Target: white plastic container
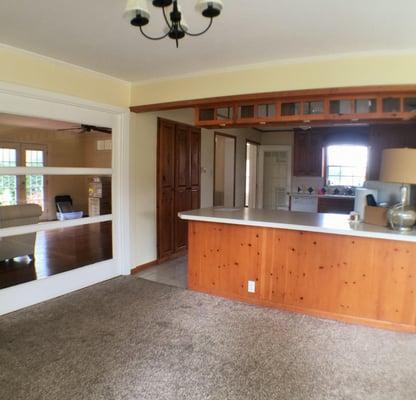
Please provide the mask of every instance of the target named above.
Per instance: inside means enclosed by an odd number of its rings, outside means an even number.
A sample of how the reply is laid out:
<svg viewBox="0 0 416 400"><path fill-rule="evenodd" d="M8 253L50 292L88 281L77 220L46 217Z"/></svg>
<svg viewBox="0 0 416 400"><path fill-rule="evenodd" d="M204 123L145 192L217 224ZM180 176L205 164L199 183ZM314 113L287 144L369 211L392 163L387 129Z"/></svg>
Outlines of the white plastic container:
<svg viewBox="0 0 416 400"><path fill-rule="evenodd" d="M60 221L76 219L82 218L83 216L83 211L77 211L79 212L75 212L61 213L57 212L57 219Z"/></svg>

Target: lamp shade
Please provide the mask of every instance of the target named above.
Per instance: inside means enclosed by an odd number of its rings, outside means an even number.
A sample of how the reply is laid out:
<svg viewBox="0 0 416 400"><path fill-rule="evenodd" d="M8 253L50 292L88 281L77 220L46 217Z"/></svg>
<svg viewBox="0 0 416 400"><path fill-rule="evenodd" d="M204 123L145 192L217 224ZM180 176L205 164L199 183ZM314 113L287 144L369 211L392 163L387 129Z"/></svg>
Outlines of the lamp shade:
<svg viewBox="0 0 416 400"><path fill-rule="evenodd" d="M148 7L147 0L128 0L126 6L125 10L125 14L129 15L134 15L135 13L139 13L139 14L147 17L148 18L150 17L150 13Z"/></svg>
<svg viewBox="0 0 416 400"><path fill-rule="evenodd" d="M410 148L399 148L397 149L387 149L383 151L380 173L380 180L386 182L391 182L407 184L416 184L416 149Z"/></svg>

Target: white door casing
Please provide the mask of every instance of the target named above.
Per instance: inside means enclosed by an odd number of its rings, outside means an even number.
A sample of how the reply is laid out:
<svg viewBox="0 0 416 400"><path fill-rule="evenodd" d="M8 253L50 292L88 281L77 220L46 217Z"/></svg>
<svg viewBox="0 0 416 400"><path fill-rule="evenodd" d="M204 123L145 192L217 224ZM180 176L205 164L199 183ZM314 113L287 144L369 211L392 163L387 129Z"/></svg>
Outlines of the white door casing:
<svg viewBox="0 0 416 400"><path fill-rule="evenodd" d="M0 174L17 174L79 175L112 174L112 215L86 218L70 221L55 221L41 224L0 229L0 237L53 229L111 220L113 224L113 259L87 266L39 280L25 283L0 290L0 315L68 293L122 274L126 275L130 274L131 266L129 231L130 190L129 185L129 125L130 113L128 109L105 105L69 96L12 84L0 82L0 113L4 113L57 120L81 124L88 124L112 128L112 169L82 168L34 168L0 168Z"/></svg>
<svg viewBox="0 0 416 400"><path fill-rule="evenodd" d="M278 207L281 208L288 208L288 197L286 193L290 191L291 186L292 164L292 147L289 145L260 145L259 148L258 177L257 207L261 209L265 207L266 203L264 196L264 190L266 185L264 181L265 179L264 162L265 164L265 153L285 153L285 157L287 161L286 166L285 176L283 177L282 182L279 182L279 188L274 188L281 191L284 190L285 192L284 194L287 198L287 205Z"/></svg>

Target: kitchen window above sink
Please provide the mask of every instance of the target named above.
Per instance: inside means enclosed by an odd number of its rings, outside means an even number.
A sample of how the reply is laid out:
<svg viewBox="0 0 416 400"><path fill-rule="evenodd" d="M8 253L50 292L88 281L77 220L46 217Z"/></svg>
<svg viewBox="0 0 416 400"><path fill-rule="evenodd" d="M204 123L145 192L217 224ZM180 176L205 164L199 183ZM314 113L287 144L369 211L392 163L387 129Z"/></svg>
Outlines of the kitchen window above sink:
<svg viewBox="0 0 416 400"><path fill-rule="evenodd" d="M326 182L328 186L342 186L363 187L366 178L368 159L368 147L361 145L331 145L326 148Z"/></svg>

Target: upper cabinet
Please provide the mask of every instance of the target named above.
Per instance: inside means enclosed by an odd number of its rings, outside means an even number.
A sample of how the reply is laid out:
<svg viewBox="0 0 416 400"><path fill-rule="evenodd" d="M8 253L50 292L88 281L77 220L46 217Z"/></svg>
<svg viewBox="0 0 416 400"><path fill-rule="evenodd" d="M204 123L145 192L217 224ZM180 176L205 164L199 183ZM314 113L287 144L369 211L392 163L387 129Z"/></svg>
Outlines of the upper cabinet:
<svg viewBox="0 0 416 400"><path fill-rule="evenodd" d="M293 176L308 176L321 177L323 174L323 144L321 135L315 133L310 130L305 131L297 130L295 132Z"/></svg>
<svg viewBox="0 0 416 400"><path fill-rule="evenodd" d="M204 107L197 109L197 125L204 126L212 126L210 125L219 126L225 126L234 123L234 105L219 105L217 106Z"/></svg>
<svg viewBox="0 0 416 400"><path fill-rule="evenodd" d="M369 88L366 94L363 88L357 88L355 94L353 89L345 89L345 95L342 89L331 89L325 90L309 91L305 95L300 92L286 92L280 97L270 98L270 95L264 95L263 100L261 95L256 95L256 101L230 101L226 105L225 103L196 107L196 126L214 127L272 124L307 124L317 122L321 123L343 121L349 122L383 120L408 120L416 117L416 87L413 93L402 88L395 91L388 87L383 88L377 87L372 94Z"/></svg>

